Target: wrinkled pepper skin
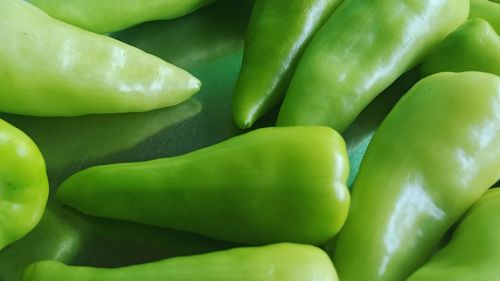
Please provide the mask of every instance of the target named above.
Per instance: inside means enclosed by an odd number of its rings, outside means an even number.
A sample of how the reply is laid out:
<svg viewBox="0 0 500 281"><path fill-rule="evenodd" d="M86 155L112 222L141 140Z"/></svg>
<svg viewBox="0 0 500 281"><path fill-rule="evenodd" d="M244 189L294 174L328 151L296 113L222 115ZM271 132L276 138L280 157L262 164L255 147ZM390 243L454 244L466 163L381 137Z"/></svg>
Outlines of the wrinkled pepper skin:
<svg viewBox="0 0 500 281"><path fill-rule="evenodd" d="M147 264L136 265L122 268L112 269L67 266L61 263L52 261L44 261L33 264L26 269L22 281L64 281L68 280L77 281L113 281L130 280L153 281L161 280L178 281L237 281L338 281L335 270L327 254L315 246L283 243L268 246L239 248L200 255L173 258Z"/></svg>
<svg viewBox="0 0 500 281"><path fill-rule="evenodd" d="M469 17L470 19L477 18L481 18L489 22L498 34L500 34L500 5L498 2L496 3L486 0L470 0L470 12Z"/></svg>
<svg viewBox="0 0 500 281"><path fill-rule="evenodd" d="M21 238L31 231L39 222L44 212L49 192L48 180L46 172L44 159L36 145L29 137L19 130L8 123L0 119L0 250L9 244Z"/></svg>
<svg viewBox="0 0 500 281"><path fill-rule="evenodd" d="M158 0L154 1L132 0L27 0L51 16L65 22L96 33L106 33L119 31L143 22L176 18L190 13L216 0Z"/></svg>
<svg viewBox="0 0 500 281"><path fill-rule="evenodd" d="M296 65L305 48L312 37L342 0L291 0L285 4L278 0L256 0L247 32L242 66L233 98L234 121L242 129L251 127L256 120L282 101Z"/></svg>
<svg viewBox="0 0 500 281"><path fill-rule="evenodd" d="M445 36L463 23L467 18L469 7L469 0L380 0L376 1L345 0L315 35L305 51L294 74L279 113L277 126L298 125L325 125L342 132L374 98L404 73L419 63L427 53L439 43Z"/></svg>
<svg viewBox="0 0 500 281"><path fill-rule="evenodd" d="M455 231L449 244L442 249L428 262L411 276L407 281L440 281L444 280L463 281L488 281L497 280L500 276L500 267L498 266L500 262L500 231L498 227L500 223L500 188L495 188L488 191L482 198L477 201L464 217Z"/></svg>
<svg viewBox="0 0 500 281"><path fill-rule="evenodd" d="M366 153L352 191L352 203L346 224L338 236L333 254L333 260L342 281L403 281L427 259L446 232L488 188L500 178L500 95L500 77L489 73L465 72L461 73L441 73L430 76L418 82L397 104L378 129Z"/></svg>
<svg viewBox="0 0 500 281"><path fill-rule="evenodd" d="M145 111L175 105L189 98L200 89L200 81L188 73L156 57L106 36L95 34L58 21L48 16L34 6L21 0L0 0L0 28L3 43L0 49L0 64L3 70L0 74L0 111L25 115L46 116L73 116L94 113L115 113Z"/></svg>
<svg viewBox="0 0 500 281"><path fill-rule="evenodd" d="M500 75L500 37L491 26L488 22L482 19L476 18L470 20L453 32L439 44L423 62L420 68L421 74L425 76L435 73L451 71L452 72L475 71L485 72Z"/></svg>
<svg viewBox="0 0 500 281"><path fill-rule="evenodd" d="M87 214L130 221L197 233L221 240L247 244L266 244L278 242L292 242L312 244L324 243L339 231L346 219L350 196L346 186L349 169L345 144L339 134L327 127L290 127L286 128L266 128L253 131L207 148L176 157L159 159L145 162L116 164L93 167L73 175L62 184L57 192L58 200Z"/></svg>

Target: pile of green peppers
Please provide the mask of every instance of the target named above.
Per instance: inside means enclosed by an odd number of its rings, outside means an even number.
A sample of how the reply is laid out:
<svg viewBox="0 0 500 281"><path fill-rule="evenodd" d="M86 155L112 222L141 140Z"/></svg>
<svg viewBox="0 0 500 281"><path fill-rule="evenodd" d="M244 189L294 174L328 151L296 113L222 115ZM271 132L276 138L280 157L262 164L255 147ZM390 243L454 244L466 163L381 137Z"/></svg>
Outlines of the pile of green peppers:
<svg viewBox="0 0 500 281"><path fill-rule="evenodd" d="M0 0L0 116L0 281L116 281L120 280L295 281L371 281L496 280L500 274L500 220L500 139L500 3L496 0L276 0L98 1Z"/></svg>

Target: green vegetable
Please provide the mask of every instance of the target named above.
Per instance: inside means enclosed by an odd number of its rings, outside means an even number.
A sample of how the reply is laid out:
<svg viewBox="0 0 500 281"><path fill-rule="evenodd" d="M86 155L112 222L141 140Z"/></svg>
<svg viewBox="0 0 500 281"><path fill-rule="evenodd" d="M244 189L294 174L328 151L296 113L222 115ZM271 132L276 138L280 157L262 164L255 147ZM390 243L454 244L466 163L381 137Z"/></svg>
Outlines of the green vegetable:
<svg viewBox="0 0 500 281"><path fill-rule="evenodd" d="M251 244L265 244L277 242L295 242L317 244L325 242L337 233L345 221L349 204L349 193L345 184L349 170L344 142L338 133L326 127L292 127L288 128L268 128L256 130L213 146L177 157L160 159L146 162L117 164L90 168L72 176L61 185L56 196L63 203L91 215L120 219L197 233L221 240Z"/></svg>
<svg viewBox="0 0 500 281"><path fill-rule="evenodd" d="M0 252L0 281L19 281L25 268L33 262L50 259L65 263L95 265L114 267L177 256L197 254L234 247L235 245L218 241L188 233L114 220L104 219L87 216L68 208L64 208L49 201L45 214L37 227L22 239L10 245Z"/></svg>
<svg viewBox="0 0 500 281"><path fill-rule="evenodd" d="M500 178L500 98L500 77L492 74L476 72L441 73L430 76L417 83L397 104L378 129L366 153L352 191L352 203L346 224L338 236L333 254L333 258L341 280L346 281L394 281L404 280L427 259L446 232L488 188Z"/></svg>
<svg viewBox="0 0 500 281"><path fill-rule="evenodd" d="M195 256L181 257L150 263L114 269L110 269L68 266L54 261L44 261L36 263L27 268L21 281L92 281L96 280L105 281L131 280L154 281L158 280L181 281L232 281L236 280L245 281L338 281L333 265L327 255L321 250L313 246L293 244L277 244L268 246L241 248Z"/></svg>
<svg viewBox="0 0 500 281"><path fill-rule="evenodd" d="M420 72L424 75L428 75L439 72L451 71L455 72L468 71L476 71L487 72L500 75L500 37L486 21L478 18L469 20L463 25L452 33L439 45L435 48L432 52L423 62L420 68Z"/></svg>
<svg viewBox="0 0 500 281"><path fill-rule="evenodd" d="M465 281L473 280L476 281L488 281L497 280L500 275L500 268L498 265L500 262L500 231L499 227L500 223L500 188L496 188L489 191L471 207L454 232L452 239L448 245L442 249L428 262L411 276L407 281L440 281L444 280Z"/></svg>
<svg viewBox="0 0 500 281"><path fill-rule="evenodd" d="M185 15L197 9L215 1L216 0L161 0L153 1L131 0L27 0L52 16L60 20L87 30L99 33L106 33L118 31L146 21L170 19Z"/></svg>
<svg viewBox="0 0 500 281"><path fill-rule="evenodd" d="M496 3L486 0L470 0L470 11L469 18L473 19L474 18L481 18L489 22L498 34L500 34L500 5L498 2Z"/></svg>
<svg viewBox="0 0 500 281"><path fill-rule="evenodd" d="M280 110L277 124L281 126L286 125L326 125L342 132L355 119L365 106L402 74L413 67L449 33L455 29L466 20L469 8L469 0L380 0L376 1L354 0L345 0L313 38L298 65Z"/></svg>
<svg viewBox="0 0 500 281"><path fill-rule="evenodd" d="M384 119L404 93L405 93L418 81L419 77L418 71L412 70L399 78L389 87L382 93L375 98L358 116L343 133L342 135L346 143L347 150L349 157L350 172L348 182L348 187L351 188L358 173L363 157L376 130L380 125Z"/></svg>
<svg viewBox="0 0 500 281"><path fill-rule="evenodd" d="M48 181L43 157L37 147L28 136L16 128L4 121L0 119L0 250L9 244L19 239L24 236L36 226L42 217L48 197Z"/></svg>
<svg viewBox="0 0 500 281"><path fill-rule="evenodd" d="M323 24L333 11L342 1L338 0L290 0L284 5L283 1L273 0L257 0L254 6L247 33L242 67L233 98L233 109L235 122L241 128L249 128L259 118L282 100L298 61L308 43L319 27Z"/></svg>
<svg viewBox="0 0 500 281"><path fill-rule="evenodd" d="M200 87L200 82L188 73L158 58L111 38L82 30L51 18L30 4L20 0L0 0L0 30L3 36L0 52L0 64L3 70L0 74L0 111L25 115L48 116L72 116L93 113L112 113L138 111L144 111L178 104L192 96Z"/></svg>

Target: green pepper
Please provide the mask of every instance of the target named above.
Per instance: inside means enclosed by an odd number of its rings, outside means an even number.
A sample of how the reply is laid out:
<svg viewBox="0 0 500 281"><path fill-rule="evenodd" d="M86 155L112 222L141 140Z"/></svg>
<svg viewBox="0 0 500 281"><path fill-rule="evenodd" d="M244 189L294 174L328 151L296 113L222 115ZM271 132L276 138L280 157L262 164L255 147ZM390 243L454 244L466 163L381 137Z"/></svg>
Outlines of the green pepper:
<svg viewBox="0 0 500 281"><path fill-rule="evenodd" d="M442 249L428 262L411 276L407 281L440 281L444 280L465 281L473 280L476 281L488 281L497 280L500 275L500 268L498 265L500 262L500 231L498 227L500 224L500 188L495 188L488 191L482 198L478 200L466 214L454 232L451 240L448 245Z"/></svg>
<svg viewBox="0 0 500 281"><path fill-rule="evenodd" d="M57 260L63 262L71 262L82 248L83 240L80 229L82 226L76 216L72 216L72 213L67 212L58 206L57 207L49 202L45 212L39 224L28 234L23 239L19 240L0 251L0 280L5 281L19 281L24 268L32 263L40 260L49 259ZM70 220L75 222L76 227L68 223Z"/></svg>
<svg viewBox="0 0 500 281"><path fill-rule="evenodd" d="M89 168L72 176L61 185L57 192L58 200L87 214L131 221L197 233L221 240L250 244L266 244L278 242L294 242L316 244L325 242L337 233L345 221L350 199L346 184L349 169L344 141L339 134L327 127L292 127L288 128L266 128L253 131L207 148L176 157L136 163L115 164Z"/></svg>
<svg viewBox="0 0 500 281"><path fill-rule="evenodd" d="M400 76L413 67L449 33L455 29L466 20L469 8L469 0L380 0L376 1L354 0L345 0L316 34L302 56L292 79L279 113L277 125L327 125L340 132L345 130L367 104Z"/></svg>
<svg viewBox="0 0 500 281"><path fill-rule="evenodd" d="M19 281L23 271L29 264L37 261L50 259L65 263L95 265L110 267L125 266L130 264L148 262L154 260L184 255L191 255L198 254L235 247L235 245L188 233L125 222L87 216L68 208L64 208L50 201L45 214L37 227L22 239L11 244L0 252L0 281Z"/></svg>
<svg viewBox="0 0 500 281"><path fill-rule="evenodd" d="M137 24L148 21L171 19L185 15L215 1L216 0L163 0L155 1L129 0L31 0L27 0L51 16L60 20L87 30L99 33L106 33L119 31Z"/></svg>
<svg viewBox="0 0 500 281"><path fill-rule="evenodd" d="M383 122L375 134L366 153L357 178L353 187L351 208L345 226L339 234L332 255L341 280L348 281L395 281L404 280L427 259L446 232L488 188L500 178L500 87L500 77L489 73L465 72L461 73L441 73L430 76L418 82L396 105Z"/></svg>
<svg viewBox="0 0 500 281"><path fill-rule="evenodd" d="M451 71L455 72L468 71L476 71L487 72L500 75L500 37L493 29L489 23L482 19L476 18L470 20L453 32L439 44L423 62L420 68L422 75L428 75L439 72Z"/></svg>
<svg viewBox="0 0 500 281"><path fill-rule="evenodd" d="M8 123L0 119L0 250L9 244L21 238L31 231L39 222L43 214L48 197L49 188L44 159L37 147L29 137L19 130Z"/></svg>
<svg viewBox="0 0 500 281"><path fill-rule="evenodd" d="M283 100L285 92L297 63L305 48L319 27L323 24L333 11L342 1L338 0L296 0L288 1L285 6L283 1L269 0L257 0L254 5L246 37L243 63L233 98L233 109L235 122L241 128L250 128L255 121Z"/></svg>
<svg viewBox="0 0 500 281"><path fill-rule="evenodd" d="M348 180L348 187L351 188L358 173L363 157L376 130L390 111L401 97L405 93L418 81L419 73L415 69L405 74L399 78L389 87L374 99L358 116L343 133L342 135L346 143L347 150L349 157L350 172Z"/></svg>
<svg viewBox="0 0 500 281"><path fill-rule="evenodd" d="M498 2L496 3L486 0L470 0L470 12L469 17L470 19L477 18L481 18L489 22L498 34L500 34L500 5Z"/></svg>
<svg viewBox="0 0 500 281"><path fill-rule="evenodd" d="M3 70L0 74L0 111L25 115L48 116L72 116L93 113L111 113L143 111L175 105L189 98L200 89L200 82L190 74L158 58L109 37L88 32L53 19L32 5L20 0L0 0L0 30L3 35L3 43L0 49L0 64Z"/></svg>
<svg viewBox="0 0 500 281"><path fill-rule="evenodd" d="M151 263L113 269L67 266L58 262L50 261L44 261L33 264L26 269L22 281L92 281L96 280L105 281L131 280L154 281L158 280L181 281L196 281L200 280L209 281L302 281L338 281L338 277L332 264L326 253L314 246L282 243L267 246L240 248L200 255L174 258Z"/></svg>

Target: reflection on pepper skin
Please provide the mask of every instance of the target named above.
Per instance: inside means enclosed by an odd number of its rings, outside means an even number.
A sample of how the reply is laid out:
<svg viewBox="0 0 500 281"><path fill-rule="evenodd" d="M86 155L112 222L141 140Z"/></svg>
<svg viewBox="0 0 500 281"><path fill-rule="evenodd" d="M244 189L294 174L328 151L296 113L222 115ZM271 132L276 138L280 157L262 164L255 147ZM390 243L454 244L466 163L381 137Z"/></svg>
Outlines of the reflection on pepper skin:
<svg viewBox="0 0 500 281"><path fill-rule="evenodd" d="M445 233L482 194L500 178L500 98L500 77L491 74L475 72L459 73L441 73L430 76L417 83L397 104L376 132L365 156L353 188L351 208L345 226L338 236L333 254L333 259L342 281L396 281L405 279L426 260Z"/></svg>
<svg viewBox="0 0 500 281"><path fill-rule="evenodd" d="M420 67L420 72L425 76L435 73L449 71L455 72L466 71L477 71L490 73L500 75L500 37L491 26L488 22L482 19L477 18L469 20L456 30L448 35L430 54L429 56L425 58ZM498 16L500 19L500 11Z"/></svg>
<svg viewBox="0 0 500 281"><path fill-rule="evenodd" d="M0 251L9 244L20 239L33 230L40 220L44 212L49 194L49 186L46 168L45 161L38 147L27 135L17 128L1 119L0 120Z"/></svg>
<svg viewBox="0 0 500 281"><path fill-rule="evenodd" d="M4 71L0 72L0 111L18 114L37 116L77 116L96 113L108 113L141 112L176 105L188 99L201 89L201 82L189 73L141 50L104 35L92 33L53 19L34 6L22 0L0 0L0 28L3 43L0 53L0 62Z"/></svg>
<svg viewBox="0 0 500 281"><path fill-rule="evenodd" d="M176 18L187 14L204 6L216 1L217 0L166 0L154 1L132 0L54 0L27 0L53 17L68 23L96 33L106 33L119 31L137 24L148 21Z"/></svg>
<svg viewBox="0 0 500 281"><path fill-rule="evenodd" d="M451 240L448 245L442 249L428 262L411 276L407 281L441 281L445 280L464 281L474 280L475 281L487 281L498 280L500 273L500 269L499 265L500 261L500 231L499 227L500 223L500 188L495 188L490 190L476 202L463 218L454 232Z"/></svg>
<svg viewBox="0 0 500 281"><path fill-rule="evenodd" d="M419 1L385 0L381 1L345 0L319 30L308 45L299 63L291 81L279 114L277 125L281 126L304 125L322 125L329 126L342 133L347 127L372 100L400 76L420 62L423 57L447 35L466 20L470 2L466 0L431 0Z"/></svg>
<svg viewBox="0 0 500 281"><path fill-rule="evenodd" d="M243 61L233 98L233 114L236 125L243 129L251 127L257 119L281 102L283 98L295 68L304 50L316 32L328 18L336 7L343 1L339 0L297 0L287 1L286 6L281 0L257 0L253 8L252 14L246 36Z"/></svg>

